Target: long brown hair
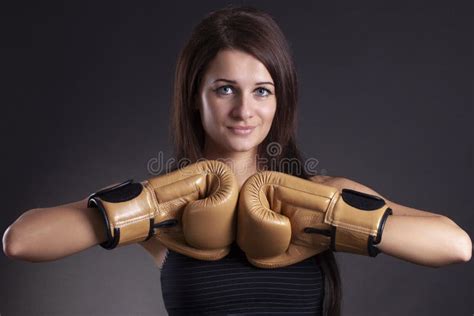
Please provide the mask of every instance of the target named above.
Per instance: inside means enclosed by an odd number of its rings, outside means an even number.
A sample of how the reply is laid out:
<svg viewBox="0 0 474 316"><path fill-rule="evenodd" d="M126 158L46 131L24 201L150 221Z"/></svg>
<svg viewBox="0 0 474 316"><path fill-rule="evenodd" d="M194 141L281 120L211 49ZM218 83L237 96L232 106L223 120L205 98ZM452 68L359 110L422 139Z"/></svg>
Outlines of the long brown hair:
<svg viewBox="0 0 474 316"><path fill-rule="evenodd" d="M194 29L190 38L179 55L175 74L173 104L171 116L172 120L170 125L175 158L180 163L184 160L191 163L201 159L204 146L204 132L199 113L196 108L196 103L202 78L210 61L223 49L236 49L252 55L265 65L275 83L277 106L272 126L266 138L258 147L258 162L265 162L264 169L278 171L309 179L310 177L303 166L303 157L296 144L296 122L298 95L298 85L296 71L286 38L277 24L269 14L248 6L230 7L209 13ZM339 315L342 295L338 266L332 251L326 251L314 257L320 264L325 276L325 296L323 306L325 315ZM273 145L277 146L274 151L268 150Z"/></svg>

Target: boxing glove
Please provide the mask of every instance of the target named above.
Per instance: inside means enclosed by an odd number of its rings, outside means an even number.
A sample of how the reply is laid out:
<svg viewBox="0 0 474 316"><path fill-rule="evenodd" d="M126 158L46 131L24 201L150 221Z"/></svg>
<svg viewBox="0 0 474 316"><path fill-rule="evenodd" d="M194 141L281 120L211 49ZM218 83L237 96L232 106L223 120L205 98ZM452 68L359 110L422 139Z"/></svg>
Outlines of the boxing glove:
<svg viewBox="0 0 474 316"><path fill-rule="evenodd" d="M382 198L349 189L339 189L279 172L265 171L251 176L241 188L238 209L237 243L246 254L249 261L256 266L264 268L273 268L290 265L329 249L376 257L379 251L375 245L381 241L385 220L393 213Z"/></svg>
<svg viewBox="0 0 474 316"><path fill-rule="evenodd" d="M238 185L234 175L227 165L219 161L205 160L185 167L166 174L149 179L139 183L134 183L132 179L105 189L92 194L88 197L88 207L97 208L102 215L108 238L101 246L107 249L155 238L168 248L179 253L202 260L217 260L223 258L229 252L231 243L235 240L236 209L239 191Z"/></svg>

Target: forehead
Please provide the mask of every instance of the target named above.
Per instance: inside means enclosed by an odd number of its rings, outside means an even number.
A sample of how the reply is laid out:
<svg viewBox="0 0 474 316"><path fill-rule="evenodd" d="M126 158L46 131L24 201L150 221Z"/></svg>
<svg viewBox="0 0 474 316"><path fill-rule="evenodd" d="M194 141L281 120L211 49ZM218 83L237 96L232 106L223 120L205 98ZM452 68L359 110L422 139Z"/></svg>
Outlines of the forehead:
<svg viewBox="0 0 474 316"><path fill-rule="evenodd" d="M272 81L271 75L263 64L253 56L242 51L227 49L225 50L221 50L209 64L204 77L206 82L211 82L216 79L221 78L245 82L250 81Z"/></svg>

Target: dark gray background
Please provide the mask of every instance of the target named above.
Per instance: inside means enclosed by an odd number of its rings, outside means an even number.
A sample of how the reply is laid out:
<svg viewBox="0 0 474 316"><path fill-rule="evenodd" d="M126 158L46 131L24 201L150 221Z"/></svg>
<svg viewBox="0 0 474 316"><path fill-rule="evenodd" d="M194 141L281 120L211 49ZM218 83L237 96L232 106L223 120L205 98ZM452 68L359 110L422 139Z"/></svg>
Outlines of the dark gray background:
<svg viewBox="0 0 474 316"><path fill-rule="evenodd" d="M300 78L299 142L306 155L319 160L318 172L359 180L397 203L447 215L473 236L472 161L472 72L473 7L470 1L437 5L432 2L403 4L396 2L367 6L351 4L333 6L322 2L297 1L293 5L271 1L243 1L267 11L275 17L291 44ZM2 6L2 91L1 100L2 188L1 233L23 212L31 208L52 206L80 199L100 187L132 177L139 181L151 177L146 163L163 151L166 158L170 156L168 133L170 98L175 61L193 26L208 12L233 2L206 1L198 2L87 2L35 2ZM160 275L151 258L137 245L109 251L97 247L55 262L34 264L11 260L0 253L0 315L165 315L160 289ZM473 289L473 262L436 269L418 266L384 255L375 259L347 254L337 254L341 268L344 296L343 315L470 315L474 314Z"/></svg>

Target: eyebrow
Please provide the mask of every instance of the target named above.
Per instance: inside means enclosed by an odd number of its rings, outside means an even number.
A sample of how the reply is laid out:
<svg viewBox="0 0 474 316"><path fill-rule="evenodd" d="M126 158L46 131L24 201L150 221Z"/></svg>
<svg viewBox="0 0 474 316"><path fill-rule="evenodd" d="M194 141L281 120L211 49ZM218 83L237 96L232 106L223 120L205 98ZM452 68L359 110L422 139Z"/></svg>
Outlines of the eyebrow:
<svg viewBox="0 0 474 316"><path fill-rule="evenodd" d="M233 80L226 79L222 78L220 78L215 80L211 83L219 82L217 81L222 81L230 83L237 84L237 81ZM274 85L272 82L257 82L255 85L267 84Z"/></svg>

